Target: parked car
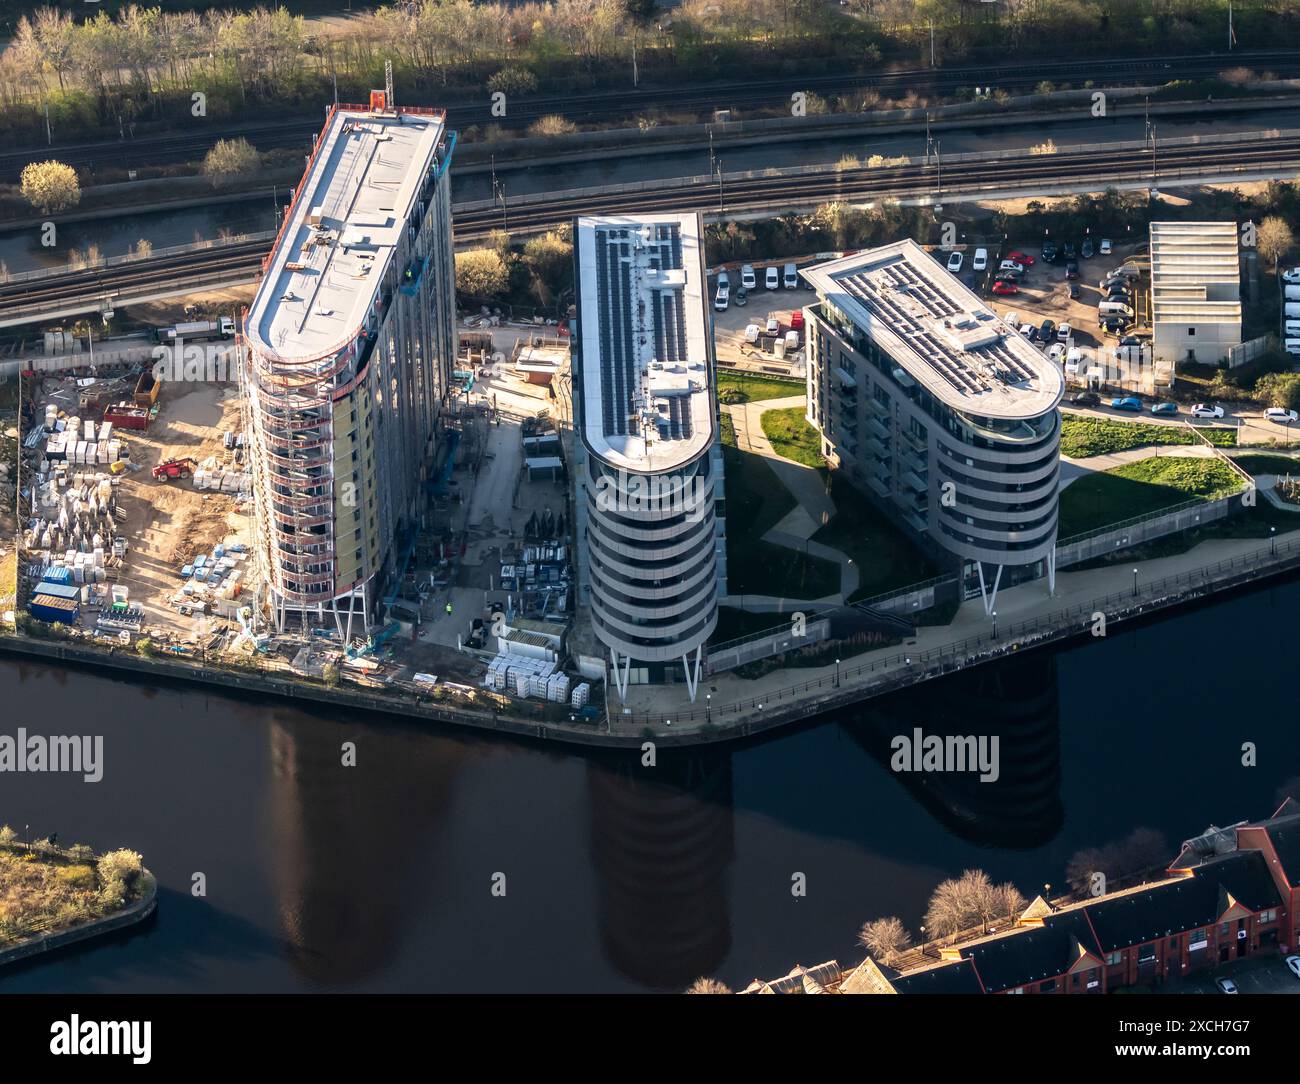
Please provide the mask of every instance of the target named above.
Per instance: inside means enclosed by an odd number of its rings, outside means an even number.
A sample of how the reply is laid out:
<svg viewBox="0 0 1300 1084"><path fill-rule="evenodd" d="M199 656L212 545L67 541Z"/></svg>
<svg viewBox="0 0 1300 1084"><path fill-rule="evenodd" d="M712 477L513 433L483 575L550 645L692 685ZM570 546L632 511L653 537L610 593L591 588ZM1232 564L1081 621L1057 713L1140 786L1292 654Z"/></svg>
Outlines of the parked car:
<svg viewBox="0 0 1300 1084"><path fill-rule="evenodd" d="M1100 255L1108 255L1112 254L1112 243L1110 239L1103 238L1100 241L1098 250Z"/></svg>
<svg viewBox="0 0 1300 1084"><path fill-rule="evenodd" d="M766 289L771 290L779 289L780 283L780 273L778 268L774 265L765 268L765 285Z"/></svg>
<svg viewBox="0 0 1300 1084"><path fill-rule="evenodd" d="M1177 415L1179 411L1177 403L1170 401L1158 402L1151 407L1151 413L1155 415Z"/></svg>
<svg viewBox="0 0 1300 1084"><path fill-rule="evenodd" d="M1000 263L999 270L1001 272L1012 271L1018 274L1024 274L1027 265L1011 259L1005 259Z"/></svg>
<svg viewBox="0 0 1300 1084"><path fill-rule="evenodd" d="M742 306L746 305L748 298L748 292L743 286L736 290L731 299L734 304L738 306Z"/></svg>
<svg viewBox="0 0 1300 1084"><path fill-rule="evenodd" d="M972 269L976 272L982 272L986 270L988 265L988 250L985 248L977 248L974 254L972 265Z"/></svg>
<svg viewBox="0 0 1300 1084"><path fill-rule="evenodd" d="M1077 375L1080 367L1083 362L1083 351L1077 347L1070 347L1065 356L1064 369L1067 374ZM1099 397L1094 397L1095 402L1100 402Z"/></svg>
<svg viewBox="0 0 1300 1084"><path fill-rule="evenodd" d="M1099 321L1099 327L1103 327L1106 332L1117 335L1121 334L1130 324L1129 318L1117 314L1108 316Z"/></svg>
<svg viewBox="0 0 1300 1084"><path fill-rule="evenodd" d="M1067 322L1063 322L1057 326L1057 337L1059 341L1066 342L1070 339L1072 332L1072 326Z"/></svg>
<svg viewBox="0 0 1300 1084"><path fill-rule="evenodd" d="M1291 284L1300 283L1300 267L1293 267L1283 272L1281 276L1284 282Z"/></svg>
<svg viewBox="0 0 1300 1084"><path fill-rule="evenodd" d="M1083 259L1091 259L1095 254L1095 247L1091 237L1086 237L1081 245L1080 254Z"/></svg>
<svg viewBox="0 0 1300 1084"><path fill-rule="evenodd" d="M1100 397L1096 392L1090 391L1085 391L1074 394L1071 398L1071 403L1076 406L1083 407L1088 407L1100 405Z"/></svg>
<svg viewBox="0 0 1300 1084"><path fill-rule="evenodd" d="M999 272L994 278L994 282L1004 282L1013 283L1019 285L1022 276L1014 272L1007 271L1005 272Z"/></svg>
<svg viewBox="0 0 1300 1084"><path fill-rule="evenodd" d="M798 287L799 283L798 271L795 263L790 262L784 265L783 274L784 286L788 289L794 289Z"/></svg>
<svg viewBox="0 0 1300 1084"><path fill-rule="evenodd" d="M720 270L716 278L717 285L721 287L724 286L729 288L730 286L729 273L725 270Z"/></svg>
<svg viewBox="0 0 1300 1084"><path fill-rule="evenodd" d="M1004 322L1014 330L1018 330L1022 322L1020 315L1017 311L1013 310L1006 313L1002 318Z"/></svg>
<svg viewBox="0 0 1300 1084"><path fill-rule="evenodd" d="M1074 281L1069 281L1068 288L1069 296L1071 300L1078 300L1081 296L1081 292L1078 283Z"/></svg>
<svg viewBox="0 0 1300 1084"><path fill-rule="evenodd" d="M1300 955L1290 955L1285 958L1284 963L1296 978L1300 979Z"/></svg>
<svg viewBox="0 0 1300 1084"><path fill-rule="evenodd" d="M1142 340L1139 336L1133 335L1126 335L1122 337L1121 336L1119 344L1121 346L1139 346L1142 344Z"/></svg>
<svg viewBox="0 0 1300 1084"><path fill-rule="evenodd" d="M1061 252L1064 259L1071 260L1076 257L1076 251L1073 242L1067 241L1063 243Z"/></svg>
<svg viewBox="0 0 1300 1084"><path fill-rule="evenodd" d="M1103 290L1109 290L1117 285L1127 289L1129 285L1129 281L1126 277L1112 274L1103 278L1099 282L1099 288Z"/></svg>
<svg viewBox="0 0 1300 1084"><path fill-rule="evenodd" d="M1273 407L1266 410L1263 415L1266 420L1279 424L1291 424L1297 422L1300 418L1296 411L1283 408Z"/></svg>
<svg viewBox="0 0 1300 1084"><path fill-rule="evenodd" d="M1126 263L1112 270L1111 275L1119 275L1131 278L1138 278L1141 274L1141 270L1136 265Z"/></svg>
<svg viewBox="0 0 1300 1084"><path fill-rule="evenodd" d="M1025 266L1031 266L1036 262L1033 256L1019 250L1013 250L1006 254L1005 259L1019 263Z"/></svg>
<svg viewBox="0 0 1300 1084"><path fill-rule="evenodd" d="M1066 263L1065 273L1067 280L1074 280L1079 278L1079 267L1077 261L1071 260Z"/></svg>
<svg viewBox="0 0 1300 1084"><path fill-rule="evenodd" d="M1054 241L1049 239L1044 241L1041 247L1041 256L1044 261L1049 263L1053 262L1057 259L1058 251Z"/></svg>
<svg viewBox="0 0 1300 1084"><path fill-rule="evenodd" d="M1215 404L1198 403L1192 407L1190 412L1193 417L1198 418L1218 419L1224 417L1225 413L1224 408Z"/></svg>
<svg viewBox="0 0 1300 1084"><path fill-rule="evenodd" d="M774 315L770 315L767 319L765 328L766 334L775 335L780 332L780 323L779 318Z"/></svg>
<svg viewBox="0 0 1300 1084"><path fill-rule="evenodd" d="M1014 282L998 281L992 285L992 293L1001 296L1010 296L1018 293L1018 287Z"/></svg>
<svg viewBox="0 0 1300 1084"><path fill-rule="evenodd" d="M963 253L959 251L953 251L950 255L947 261L947 270L951 273L955 274L961 271L963 263Z"/></svg>
<svg viewBox="0 0 1300 1084"><path fill-rule="evenodd" d="M715 310L720 312L727 310L729 302L729 279L725 272L718 274L714 304Z"/></svg>
<svg viewBox="0 0 1300 1084"><path fill-rule="evenodd" d="M758 343L762 330L758 324L751 323L746 326L744 338L745 342L749 344L754 344Z"/></svg>
<svg viewBox="0 0 1300 1084"><path fill-rule="evenodd" d="M1140 400L1135 397L1119 397L1111 400L1110 405L1112 409L1136 412L1140 412L1142 408Z"/></svg>
<svg viewBox="0 0 1300 1084"><path fill-rule="evenodd" d="M1062 363L1066 348L1064 343L1057 342L1050 345L1047 351L1047 357L1052 361L1056 363Z"/></svg>
<svg viewBox="0 0 1300 1084"><path fill-rule="evenodd" d="M1055 322L1049 319L1042 320L1039 330L1039 337L1041 341L1048 342L1054 339L1056 331L1056 326Z"/></svg>
<svg viewBox="0 0 1300 1084"><path fill-rule="evenodd" d="M1019 333L1031 342L1037 341L1037 328L1033 325L1029 323L1024 323L1019 330Z"/></svg>
<svg viewBox="0 0 1300 1084"><path fill-rule="evenodd" d="M1234 995L1239 993L1238 988L1233 980L1227 977L1220 977L1215 980L1217 986L1221 993L1225 994Z"/></svg>
<svg viewBox="0 0 1300 1084"><path fill-rule="evenodd" d="M757 286L757 280L754 268L752 264L743 264L740 270L741 284L742 288L749 290L754 290Z"/></svg>
<svg viewBox="0 0 1300 1084"><path fill-rule="evenodd" d="M790 328L794 330L802 330L804 326L804 314L802 309L796 309L791 312L789 323Z"/></svg>

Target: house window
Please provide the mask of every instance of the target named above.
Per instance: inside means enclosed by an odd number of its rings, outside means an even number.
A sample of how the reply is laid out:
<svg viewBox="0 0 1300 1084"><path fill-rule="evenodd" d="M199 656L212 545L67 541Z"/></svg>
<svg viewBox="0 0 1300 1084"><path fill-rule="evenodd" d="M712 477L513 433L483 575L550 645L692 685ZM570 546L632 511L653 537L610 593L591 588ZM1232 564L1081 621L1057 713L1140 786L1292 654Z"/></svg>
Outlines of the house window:
<svg viewBox="0 0 1300 1084"><path fill-rule="evenodd" d="M1155 959L1156 947L1154 943L1150 943L1139 947L1138 959L1139 963L1145 962Z"/></svg>
<svg viewBox="0 0 1300 1084"><path fill-rule="evenodd" d="M1188 337L1194 337L1196 333L1196 327L1188 327Z"/></svg>
<svg viewBox="0 0 1300 1084"><path fill-rule="evenodd" d="M1274 921L1278 918L1278 913L1276 909L1267 909L1259 913L1258 920L1261 923L1269 923Z"/></svg>
<svg viewBox="0 0 1300 1084"><path fill-rule="evenodd" d="M1053 993L1056 991L1057 985L1056 980L1052 979L1041 983L1039 987L1039 992L1044 994Z"/></svg>
<svg viewBox="0 0 1300 1084"><path fill-rule="evenodd" d="M1208 929L1202 928L1190 932L1188 943L1188 952L1206 948L1208 942Z"/></svg>
<svg viewBox="0 0 1300 1084"><path fill-rule="evenodd" d="M1123 951L1117 951L1106 954L1106 964L1112 966L1121 964L1123 961L1124 955Z"/></svg>

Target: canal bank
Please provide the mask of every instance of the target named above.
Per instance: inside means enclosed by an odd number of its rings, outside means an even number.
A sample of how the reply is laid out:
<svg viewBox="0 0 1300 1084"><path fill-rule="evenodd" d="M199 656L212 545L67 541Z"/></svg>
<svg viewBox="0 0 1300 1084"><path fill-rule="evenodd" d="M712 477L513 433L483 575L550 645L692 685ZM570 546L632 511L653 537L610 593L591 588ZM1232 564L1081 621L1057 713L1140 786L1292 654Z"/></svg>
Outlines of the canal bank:
<svg viewBox="0 0 1300 1084"><path fill-rule="evenodd" d="M1211 564L1198 563L1196 550L1133 567L1124 564L1060 575L1054 598L1040 581L1005 591L1000 602L1004 616L1000 628L996 617L974 635L953 635L960 625L919 629L903 649L809 670L804 681L791 682L794 671L786 668L749 681L725 674L711 677L704 705L688 702L684 686L631 686L634 705L620 709L610 699L603 723L585 724L531 719L435 702L425 694L400 692L377 694L173 659L145 657L63 641L49 641L21 635L0 637L0 653L128 673L152 680L179 680L307 703L386 714L466 728L587 747L633 748L650 739L663 746L696 746L728 742L764 734L820 714L914 686L957 672L1083 636L1105 636L1111 626L1142 619L1246 586L1300 571L1300 537L1260 546L1257 539L1214 540L1195 549L1224 556ZM967 606L966 626L980 618ZM636 704L654 704L654 710L636 710ZM725 687L733 695L713 695Z"/></svg>

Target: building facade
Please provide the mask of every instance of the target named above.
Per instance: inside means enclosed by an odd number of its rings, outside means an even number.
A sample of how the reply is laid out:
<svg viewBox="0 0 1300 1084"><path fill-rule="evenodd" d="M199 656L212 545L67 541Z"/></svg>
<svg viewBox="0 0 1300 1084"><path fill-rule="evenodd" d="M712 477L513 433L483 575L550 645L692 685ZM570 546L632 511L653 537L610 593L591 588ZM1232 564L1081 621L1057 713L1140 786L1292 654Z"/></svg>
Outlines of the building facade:
<svg viewBox="0 0 1300 1084"><path fill-rule="evenodd" d="M434 446L441 406L456 358L453 263L448 168L455 142L441 111L387 108L381 100L372 108L342 105L331 110L243 323L241 376L255 492L259 550L276 625L332 621L346 638L372 624L415 525Z"/></svg>
<svg viewBox="0 0 1300 1084"><path fill-rule="evenodd" d="M1065 382L1060 369L1000 319L911 239L808 268L802 274L817 293L817 302L805 309L807 336L807 419L821 435L822 451L833 468L843 470L938 561L960 572L966 596L979 594L992 614L999 586L1045 576L1054 587L1059 472L1060 404Z"/></svg>
<svg viewBox="0 0 1300 1084"><path fill-rule="evenodd" d="M706 642L717 622L717 602L726 582L722 464L701 220L696 214L581 217L574 224L574 247L577 320L573 338L573 397L576 432L575 510L579 555L579 599L589 610L595 637L608 653L616 688L625 698L629 683L684 679L694 700Z"/></svg>
<svg viewBox="0 0 1300 1084"><path fill-rule="evenodd" d="M1211 365L1228 365L1231 349L1242 342L1242 310L1240 298L1240 268L1237 226L1235 222L1152 222L1149 227L1151 270L1151 312L1154 362L1172 372L1179 364L1196 363Z"/></svg>

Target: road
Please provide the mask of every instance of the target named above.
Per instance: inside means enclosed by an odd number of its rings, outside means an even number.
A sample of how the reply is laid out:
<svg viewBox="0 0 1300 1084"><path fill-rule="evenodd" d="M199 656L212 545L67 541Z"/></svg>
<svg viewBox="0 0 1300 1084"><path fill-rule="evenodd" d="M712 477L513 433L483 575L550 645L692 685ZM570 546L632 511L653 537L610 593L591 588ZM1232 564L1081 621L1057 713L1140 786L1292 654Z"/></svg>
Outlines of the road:
<svg viewBox="0 0 1300 1084"><path fill-rule="evenodd" d="M1066 405L1061 406L1064 413L1107 420L1178 427L1185 427L1189 424L1197 428L1231 426L1238 427L1238 445L1266 445L1271 441L1284 448L1288 441L1300 444L1300 423L1286 426L1268 421L1263 416L1263 409L1251 404L1235 404L1225 401L1217 403L1225 409L1225 416L1215 421L1193 419L1188 415L1186 407L1180 407L1181 413L1175 417L1151 415L1148 408L1143 414L1106 408L1082 408Z"/></svg>

